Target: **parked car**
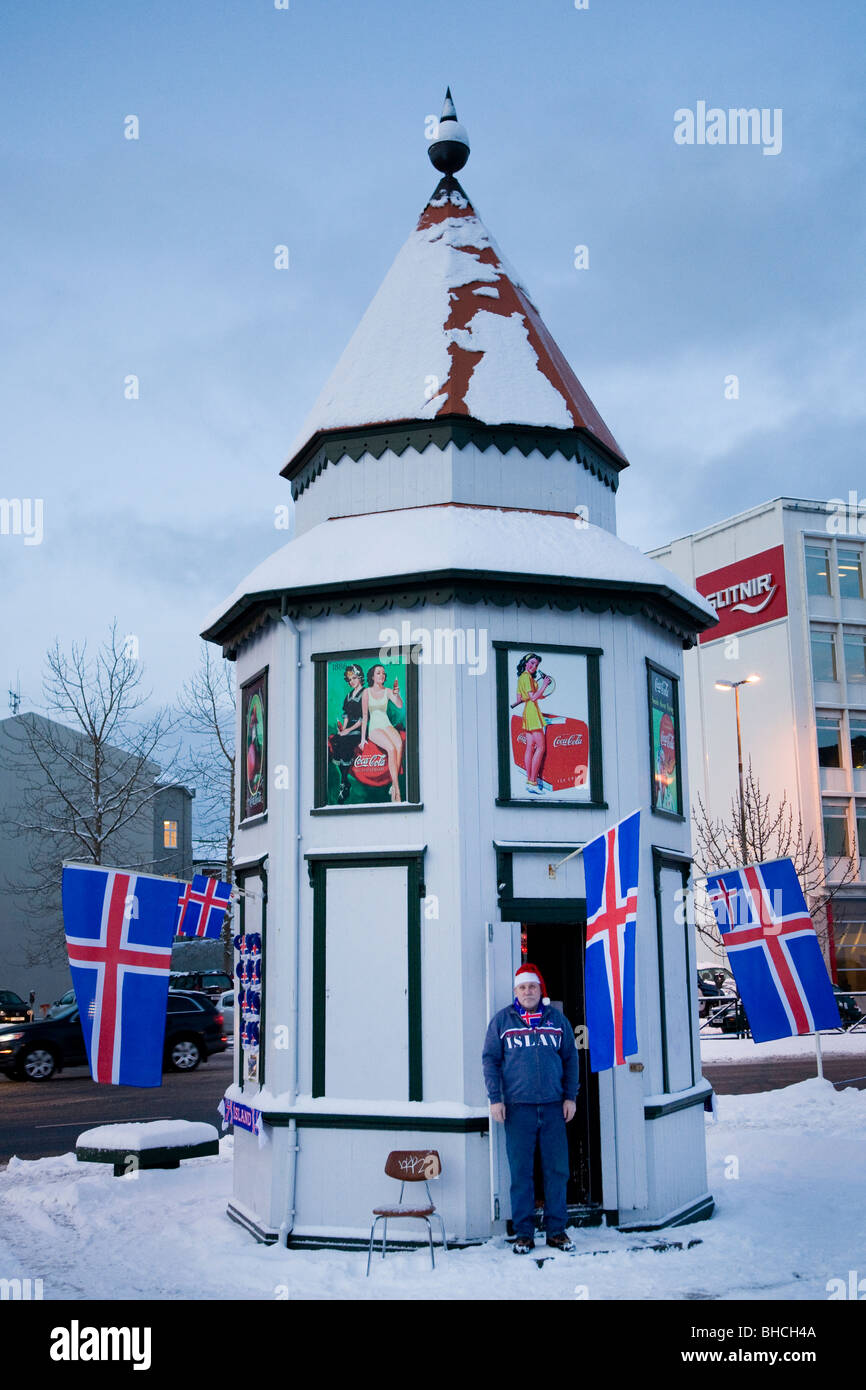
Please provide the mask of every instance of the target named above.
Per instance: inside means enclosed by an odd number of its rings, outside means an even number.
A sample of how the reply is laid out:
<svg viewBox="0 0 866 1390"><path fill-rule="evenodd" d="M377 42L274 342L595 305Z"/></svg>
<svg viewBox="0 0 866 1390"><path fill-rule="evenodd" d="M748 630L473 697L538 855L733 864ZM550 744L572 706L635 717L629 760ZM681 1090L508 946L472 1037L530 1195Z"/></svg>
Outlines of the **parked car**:
<svg viewBox="0 0 866 1390"><path fill-rule="evenodd" d="M30 1021L32 1017L30 1006L13 991L9 990L0 990L0 1024L26 1022Z"/></svg>
<svg viewBox="0 0 866 1390"><path fill-rule="evenodd" d="M224 992L233 989L234 983L231 976L222 971L210 970L211 971L172 972L170 976L170 988L188 991L202 991L215 998Z"/></svg>
<svg viewBox="0 0 866 1390"><path fill-rule="evenodd" d="M230 1041L233 1039L234 1032L235 990L226 990L219 997L217 1006L224 1016L225 1022L224 1027L226 1035Z"/></svg>
<svg viewBox="0 0 866 1390"><path fill-rule="evenodd" d="M836 1001L841 1017L841 1025L845 1030L861 1020L864 1016L853 997L843 991L835 984L833 988Z"/></svg>
<svg viewBox="0 0 866 1390"><path fill-rule="evenodd" d="M0 1070L16 1079L45 1081L65 1067L87 1065L86 1048L77 1005L73 1003L62 1008L51 1018L11 1028L0 1026ZM205 993L169 991L164 1048L164 1067L177 1071L191 1071L213 1054L227 1049L223 1014Z"/></svg>

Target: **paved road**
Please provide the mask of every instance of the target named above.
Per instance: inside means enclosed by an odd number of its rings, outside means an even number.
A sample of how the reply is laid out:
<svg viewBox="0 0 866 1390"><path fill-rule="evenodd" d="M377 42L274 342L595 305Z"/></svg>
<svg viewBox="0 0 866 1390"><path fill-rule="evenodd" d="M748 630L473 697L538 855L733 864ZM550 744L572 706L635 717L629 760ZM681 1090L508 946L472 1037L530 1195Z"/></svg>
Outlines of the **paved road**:
<svg viewBox="0 0 866 1390"><path fill-rule="evenodd" d="M785 1058L737 1062L710 1062L705 1056L702 1066L703 1073L710 1081L717 1094L745 1094L778 1089L816 1076L816 1061L813 1057ZM845 1081L859 1089L866 1089L866 1060L861 1056L824 1057L824 1076L835 1083Z"/></svg>
<svg viewBox="0 0 866 1390"><path fill-rule="evenodd" d="M186 1119L221 1125L216 1108L232 1078L233 1054L230 1050L214 1055L190 1074L166 1072L160 1088L95 1085L86 1068L69 1068L45 1083L15 1082L0 1073L0 1167L4 1167L12 1155L28 1160L72 1151L79 1133L100 1124L131 1120Z"/></svg>

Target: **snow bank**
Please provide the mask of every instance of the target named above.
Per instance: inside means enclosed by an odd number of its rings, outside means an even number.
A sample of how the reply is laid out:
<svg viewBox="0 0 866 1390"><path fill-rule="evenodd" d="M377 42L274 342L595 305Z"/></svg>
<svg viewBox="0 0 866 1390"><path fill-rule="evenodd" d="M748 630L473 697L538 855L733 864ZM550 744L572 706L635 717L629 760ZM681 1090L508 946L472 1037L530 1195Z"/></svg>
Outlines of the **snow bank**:
<svg viewBox="0 0 866 1390"><path fill-rule="evenodd" d="M219 1138L217 1129L210 1124L183 1120L162 1120L160 1121L122 1123L99 1126L81 1133L76 1143L76 1149L116 1150L121 1149L127 1152L139 1152L150 1149L177 1147L211 1142Z"/></svg>
<svg viewBox="0 0 866 1390"><path fill-rule="evenodd" d="M73 1154L34 1161L12 1159L0 1178L0 1268L7 1279L41 1272L45 1299L208 1298L355 1300L579 1300L685 1299L826 1300L828 1282L862 1266L862 1212L866 1206L866 1094L811 1081L776 1092L718 1099L720 1123L707 1122L708 1184L717 1204L713 1219L656 1233L623 1233L603 1228L573 1230L577 1256L556 1255L538 1268L534 1261L515 1258L502 1238L437 1257L433 1272L426 1252L394 1253L376 1262L366 1280L364 1252L308 1251L259 1246L224 1214L232 1190L231 1139L222 1140L218 1157L191 1160L176 1171L153 1170L116 1180L104 1165L77 1164ZM449 1219L448 1171L437 1189L437 1204ZM666 1254L651 1249L657 1242L668 1242Z"/></svg>

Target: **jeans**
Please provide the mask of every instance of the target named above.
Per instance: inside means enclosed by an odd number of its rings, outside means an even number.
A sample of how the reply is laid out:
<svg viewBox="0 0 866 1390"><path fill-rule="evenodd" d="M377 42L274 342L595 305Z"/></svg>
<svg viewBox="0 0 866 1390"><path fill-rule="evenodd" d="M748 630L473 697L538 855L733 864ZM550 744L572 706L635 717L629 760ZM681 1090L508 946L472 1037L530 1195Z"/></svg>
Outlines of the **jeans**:
<svg viewBox="0 0 866 1390"><path fill-rule="evenodd" d="M567 1220L566 1187L569 1174L568 1144L562 1101L543 1104L506 1104L505 1132L506 1146L511 1178L511 1202L513 1231L519 1236L533 1237L535 1228L534 1157L537 1143L540 1150L544 1190L545 1229L548 1236L564 1232Z"/></svg>

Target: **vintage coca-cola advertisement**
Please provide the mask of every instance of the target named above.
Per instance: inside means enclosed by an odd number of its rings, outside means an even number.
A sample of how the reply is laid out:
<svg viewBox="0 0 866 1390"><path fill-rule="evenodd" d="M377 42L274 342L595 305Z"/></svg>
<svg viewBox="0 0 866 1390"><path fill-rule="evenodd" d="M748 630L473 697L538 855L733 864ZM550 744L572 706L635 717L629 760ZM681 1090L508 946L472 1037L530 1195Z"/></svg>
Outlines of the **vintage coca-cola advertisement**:
<svg viewBox="0 0 866 1390"><path fill-rule="evenodd" d="M651 805L654 810L676 815L682 815L682 797L679 749L679 720L677 690L678 680L672 674L648 663L648 691L650 718L650 752L652 773L651 790Z"/></svg>
<svg viewBox="0 0 866 1390"><path fill-rule="evenodd" d="M515 801L590 802L590 724L587 656L564 649L535 651L527 648L508 647L505 653L506 690L499 695L507 701L507 724L510 748L510 797Z"/></svg>
<svg viewBox="0 0 866 1390"><path fill-rule="evenodd" d="M267 808L267 782L266 765L267 743L267 672L263 671L243 686L242 693L242 732L243 740L241 772L241 820L263 814Z"/></svg>
<svg viewBox="0 0 866 1390"><path fill-rule="evenodd" d="M401 655L380 661L377 654L361 653L327 661L326 723L327 765L326 805L347 807L375 804L400 804L407 800L407 731L410 727L408 703L410 697L406 659Z"/></svg>

